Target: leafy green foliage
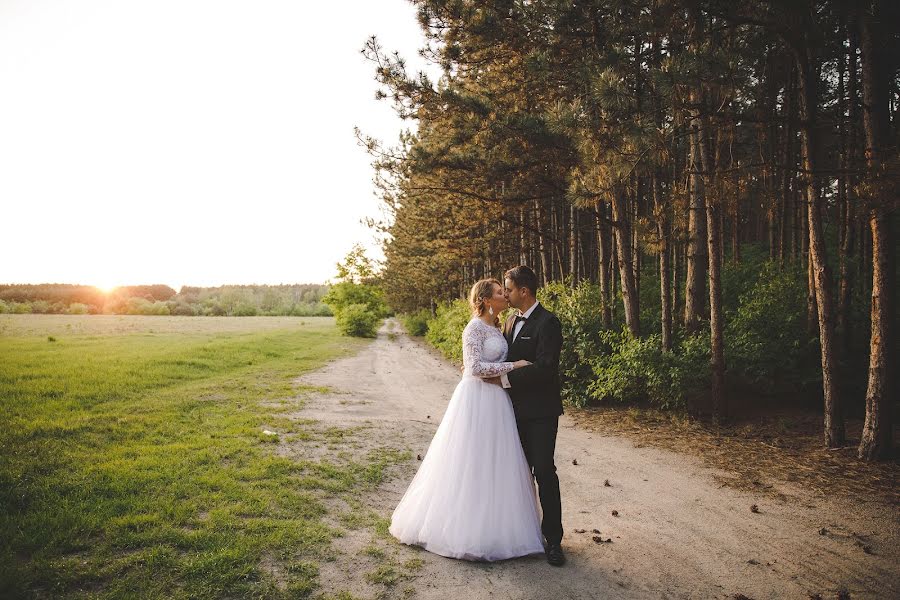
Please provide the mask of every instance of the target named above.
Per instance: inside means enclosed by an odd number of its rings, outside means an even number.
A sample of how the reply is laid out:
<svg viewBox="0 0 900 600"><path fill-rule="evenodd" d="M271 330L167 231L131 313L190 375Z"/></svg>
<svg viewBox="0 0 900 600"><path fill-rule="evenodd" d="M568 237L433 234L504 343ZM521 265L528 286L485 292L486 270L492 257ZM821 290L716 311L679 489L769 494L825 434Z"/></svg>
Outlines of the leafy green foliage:
<svg viewBox="0 0 900 600"><path fill-rule="evenodd" d="M755 282L740 298L737 308L729 317L726 330L727 352L726 358L730 371L736 373L748 384L761 391L776 389L799 389L822 382L817 338L807 332L805 315L801 309L805 304L805 272L795 269L780 271L771 264L767 264Z"/></svg>
<svg viewBox="0 0 900 600"><path fill-rule="evenodd" d="M363 284L346 281L333 285L322 301L331 308L335 316L339 330L346 335L358 337L375 337L378 324L389 312L383 298L383 291L378 287L371 284Z"/></svg>
<svg viewBox="0 0 900 600"><path fill-rule="evenodd" d="M426 334L427 341L439 350L444 356L457 363L462 363L462 333L466 325L472 316L471 309L465 300L459 299L452 302L438 306L435 317L428 322L428 330Z"/></svg>
<svg viewBox="0 0 900 600"><path fill-rule="evenodd" d="M563 396L569 402L582 407L590 397L588 385L593 377L591 359L599 355L605 348L601 337L602 329L602 317L600 309L600 287L584 281L574 288L563 282L552 282L538 290L538 299L547 309L557 315L562 325L564 343L560 359L560 370Z"/></svg>
<svg viewBox="0 0 900 600"><path fill-rule="evenodd" d="M366 255L361 245L355 244L342 263L337 264L339 283L332 286L322 301L331 308L336 318L338 328L343 334L358 337L375 337L379 321L390 313L386 303L383 289L377 285L377 281L374 276L375 265Z"/></svg>
<svg viewBox="0 0 900 600"><path fill-rule="evenodd" d="M339 330L346 335L361 337L374 337L379 321L388 314L388 309L383 300L383 294L380 288L369 284L360 284L349 282L342 282L333 286L323 300L331 309L335 316Z"/></svg>
<svg viewBox="0 0 900 600"><path fill-rule="evenodd" d="M125 314L134 315L169 315L170 313L168 304L161 301L150 301L146 299L138 297L132 297L127 300L126 305Z"/></svg>
<svg viewBox="0 0 900 600"><path fill-rule="evenodd" d="M660 335L656 334L643 338L635 338L625 329L620 333L605 330L601 335L604 344L610 349L593 358L591 365L595 376L589 387L590 396L597 401L640 402L647 401L663 409L684 409L689 397L706 389L709 379L709 361L708 340L701 336L687 338L671 352L662 352Z"/></svg>
<svg viewBox="0 0 900 600"><path fill-rule="evenodd" d="M357 337L367 337L371 338L376 336L377 326L381 319L378 313L372 311L368 304L350 304L336 311L336 321L338 328L342 334Z"/></svg>
<svg viewBox="0 0 900 600"><path fill-rule="evenodd" d="M39 285L12 285L0 286L0 313L89 314L175 315L180 316L332 316L332 311L321 301L329 286L316 284L267 286L263 285L226 286L207 288L183 286L177 294L169 286L155 285L118 287L107 293L95 287L60 284L43 284Z"/></svg>
<svg viewBox="0 0 900 600"><path fill-rule="evenodd" d="M428 309L422 309L412 313L406 313L399 315L400 319L409 335L417 337L425 336L429 328L429 321L432 315Z"/></svg>
<svg viewBox="0 0 900 600"><path fill-rule="evenodd" d="M348 306L359 304L365 305L380 318L387 316L388 310L383 298L383 292L379 287L369 284L358 284L350 282L342 282L332 286L323 298L323 302L327 305L336 313Z"/></svg>
<svg viewBox="0 0 900 600"><path fill-rule="evenodd" d="M337 279L341 281L353 283L363 283L372 280L375 276L375 264L366 254L362 245L357 243L352 248L346 256L343 262L337 264Z"/></svg>

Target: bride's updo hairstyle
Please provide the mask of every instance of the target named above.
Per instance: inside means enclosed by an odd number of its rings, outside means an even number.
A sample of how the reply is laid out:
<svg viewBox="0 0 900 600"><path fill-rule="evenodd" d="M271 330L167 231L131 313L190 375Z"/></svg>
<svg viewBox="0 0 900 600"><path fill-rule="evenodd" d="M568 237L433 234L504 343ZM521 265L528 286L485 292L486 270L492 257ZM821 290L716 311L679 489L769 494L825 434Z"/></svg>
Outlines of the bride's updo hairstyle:
<svg viewBox="0 0 900 600"><path fill-rule="evenodd" d="M487 301L493 296L494 290L494 284L503 286L498 280L491 278L477 281L471 288L469 296L469 302L473 312L476 316L481 317L487 309ZM494 322L495 326L499 326L499 315L494 315Z"/></svg>

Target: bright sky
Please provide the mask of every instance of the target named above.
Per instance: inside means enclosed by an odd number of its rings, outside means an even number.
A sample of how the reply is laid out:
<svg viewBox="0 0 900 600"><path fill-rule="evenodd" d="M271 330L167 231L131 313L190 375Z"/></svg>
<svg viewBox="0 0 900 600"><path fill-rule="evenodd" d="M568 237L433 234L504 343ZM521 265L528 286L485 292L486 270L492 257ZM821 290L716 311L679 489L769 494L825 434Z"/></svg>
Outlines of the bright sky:
<svg viewBox="0 0 900 600"><path fill-rule="evenodd" d="M0 0L0 283L79 283L105 286L162 283L178 288L183 284L208 286L229 283L321 283L334 276L334 266L356 241L375 247L374 235L359 220L379 216L379 200L373 195L371 159L355 140L353 126L393 144L404 126L387 102L375 100L374 67L359 53L369 35L376 34L386 50L399 50L413 71L425 66L415 52L424 42L412 5L405 0L354 0L350 2L279 0Z"/></svg>

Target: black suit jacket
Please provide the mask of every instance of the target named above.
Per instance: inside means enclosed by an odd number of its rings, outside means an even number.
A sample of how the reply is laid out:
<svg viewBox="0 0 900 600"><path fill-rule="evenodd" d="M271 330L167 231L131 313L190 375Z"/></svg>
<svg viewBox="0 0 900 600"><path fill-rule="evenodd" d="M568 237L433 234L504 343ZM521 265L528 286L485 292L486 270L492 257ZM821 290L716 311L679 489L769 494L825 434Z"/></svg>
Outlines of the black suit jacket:
<svg viewBox="0 0 900 600"><path fill-rule="evenodd" d="M517 420L553 417L563 413L560 388L559 361L563 341L561 323L555 315L538 304L523 326L515 341L512 340L514 330L515 316L510 316L504 324L503 333L509 345L507 361L528 360L532 365L510 371L507 376L511 386L509 390Z"/></svg>

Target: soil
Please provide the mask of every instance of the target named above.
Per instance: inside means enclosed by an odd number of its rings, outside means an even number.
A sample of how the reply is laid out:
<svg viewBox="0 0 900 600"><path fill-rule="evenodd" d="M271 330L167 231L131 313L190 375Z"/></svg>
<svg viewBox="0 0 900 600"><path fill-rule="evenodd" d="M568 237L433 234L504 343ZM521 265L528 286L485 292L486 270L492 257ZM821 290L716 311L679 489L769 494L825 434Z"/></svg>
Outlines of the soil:
<svg viewBox="0 0 900 600"><path fill-rule="evenodd" d="M900 521L897 509L896 465L875 472L876 484L868 477L860 492L851 488L860 475L844 475L843 486L817 486L811 477L787 477L794 469L814 471L817 465L806 466L770 439L738 436L739 446L731 446L722 432L710 433L667 417L650 418L621 410L569 411L561 419L555 458L562 488L565 567L552 567L540 556L486 564L449 559L404 545L368 529L354 529L335 541L335 559L320 566L320 592L327 597L349 592L354 598L414 597L431 599L534 598L837 598L900 598ZM297 381L305 385L329 387L333 392L312 394L296 418L316 419L325 427L357 428L358 452L388 446L409 451L411 458L399 464L376 490L358 499L380 517L388 520L426 451L461 373L422 342L406 336L397 322L389 319L376 340L352 358L341 359ZM389 582L371 576L372 571L383 564L414 565Z"/></svg>

